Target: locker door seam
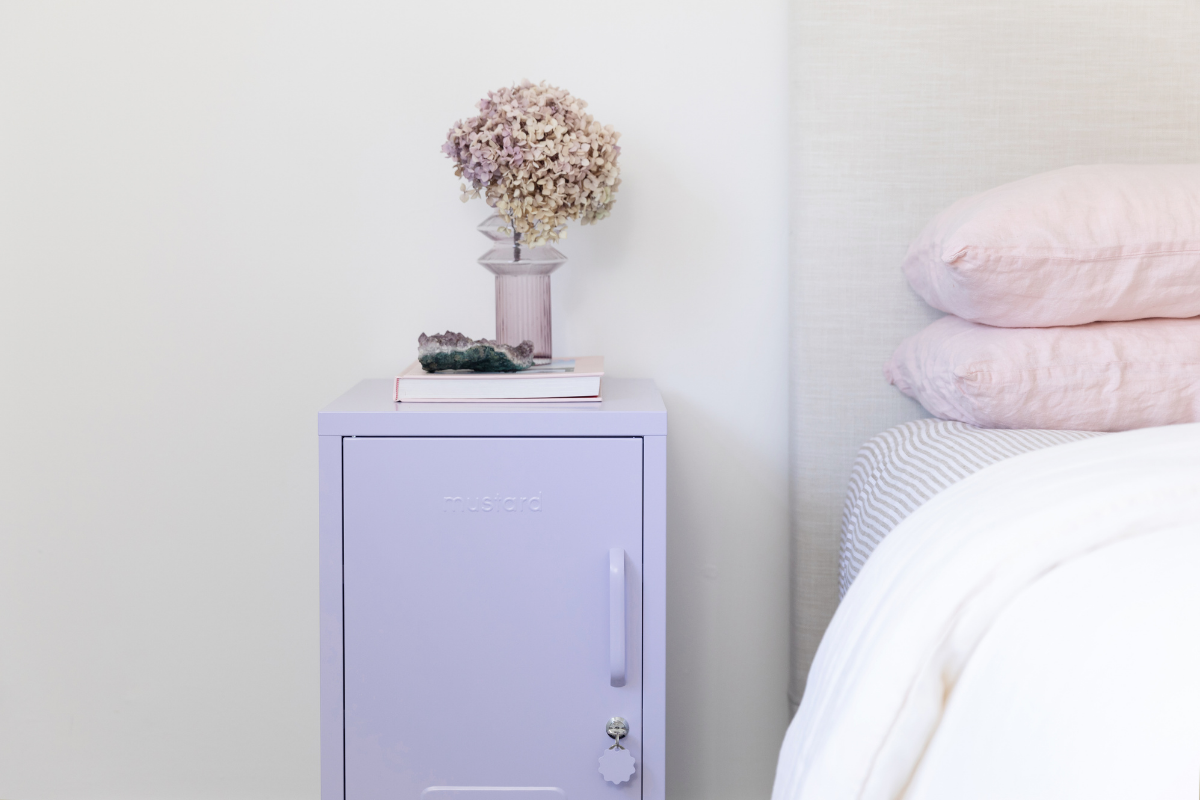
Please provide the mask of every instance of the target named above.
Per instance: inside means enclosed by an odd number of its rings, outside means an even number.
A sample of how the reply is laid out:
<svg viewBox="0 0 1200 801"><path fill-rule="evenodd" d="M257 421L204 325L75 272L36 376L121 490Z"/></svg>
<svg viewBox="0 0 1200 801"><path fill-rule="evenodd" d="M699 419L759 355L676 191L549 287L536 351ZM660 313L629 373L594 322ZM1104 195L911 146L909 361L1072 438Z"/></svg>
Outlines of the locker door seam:
<svg viewBox="0 0 1200 801"><path fill-rule="evenodd" d="M341 576L341 628L342 646L341 650L342 666L342 744L343 758L342 762L343 784L343 799L347 798L346 733L346 644L345 632L346 628L345 603L345 454L344 449L346 437L342 437L340 478L341 484L341 558L340 566Z"/></svg>

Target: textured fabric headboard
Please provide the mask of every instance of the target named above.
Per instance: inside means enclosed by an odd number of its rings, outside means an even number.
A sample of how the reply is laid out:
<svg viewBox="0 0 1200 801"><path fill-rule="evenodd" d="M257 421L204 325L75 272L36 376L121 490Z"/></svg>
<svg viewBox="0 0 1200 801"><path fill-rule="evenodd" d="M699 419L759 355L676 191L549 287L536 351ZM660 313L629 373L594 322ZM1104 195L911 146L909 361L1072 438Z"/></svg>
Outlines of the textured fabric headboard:
<svg viewBox="0 0 1200 801"><path fill-rule="evenodd" d="M852 461L860 443L890 426L926 415L921 408L884 382L881 365L900 341L939 315L910 292L898 268L909 243L928 219L955 199L1041 171L1085 163L1171 163L1200 161L1200 0L794 0L792 8L791 109L791 434L793 539L793 613L791 702L798 705L813 654L837 603L837 559L840 513Z"/></svg>

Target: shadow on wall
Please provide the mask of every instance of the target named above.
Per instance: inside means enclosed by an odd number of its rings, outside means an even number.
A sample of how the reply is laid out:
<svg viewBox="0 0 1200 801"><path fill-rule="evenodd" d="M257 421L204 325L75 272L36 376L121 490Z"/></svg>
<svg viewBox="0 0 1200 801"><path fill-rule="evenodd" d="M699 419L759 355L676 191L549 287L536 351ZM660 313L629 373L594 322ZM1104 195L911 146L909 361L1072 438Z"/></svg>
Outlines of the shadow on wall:
<svg viewBox="0 0 1200 801"><path fill-rule="evenodd" d="M667 764L669 793L674 797L770 797L778 751L789 717L786 699L787 669L787 617L775 612L786 608L788 583L785 515L786 484L771 452L728 425L686 395L664 390L670 421L668 444L668 527ZM706 471L709 485L720 489L698 504L678 490L697 479L697 471ZM747 609L772 610L768 615L746 616ZM719 738L703 734L716 726ZM738 721L755 721L753 726L738 725Z"/></svg>

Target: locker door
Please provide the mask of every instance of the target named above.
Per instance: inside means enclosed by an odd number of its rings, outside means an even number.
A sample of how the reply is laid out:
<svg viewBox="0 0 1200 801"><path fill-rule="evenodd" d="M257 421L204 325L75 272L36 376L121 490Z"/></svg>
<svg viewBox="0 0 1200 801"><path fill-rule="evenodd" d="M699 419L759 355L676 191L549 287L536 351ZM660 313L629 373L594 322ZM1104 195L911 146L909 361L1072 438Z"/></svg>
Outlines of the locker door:
<svg viewBox="0 0 1200 801"><path fill-rule="evenodd" d="M641 794L641 621L642 447L640 438L344 438L344 502L345 773L348 798L489 797L639 798ZM614 715L627 719L631 732L624 741L640 766L629 781L615 786L600 776L597 760L611 744L604 725ZM615 548L623 551L624 583L620 590L610 563ZM623 593L625 617L619 621L610 592ZM622 638L626 651L624 665L612 665ZM623 686L613 673L625 669Z"/></svg>

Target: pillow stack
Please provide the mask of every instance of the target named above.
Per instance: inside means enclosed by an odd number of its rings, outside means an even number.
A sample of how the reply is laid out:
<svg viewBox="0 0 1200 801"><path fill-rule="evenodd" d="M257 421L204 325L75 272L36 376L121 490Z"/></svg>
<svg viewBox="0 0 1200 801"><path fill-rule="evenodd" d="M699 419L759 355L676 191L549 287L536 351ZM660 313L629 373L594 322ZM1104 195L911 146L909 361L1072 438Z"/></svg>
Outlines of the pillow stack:
<svg viewBox="0 0 1200 801"><path fill-rule="evenodd" d="M984 427L1114 431L1200 420L1200 165L1111 165L1067 168L1018 181L957 202L930 223L910 249L902 268L912 286L930 305L949 314L902 344L884 369L887 379L938 417Z"/></svg>

